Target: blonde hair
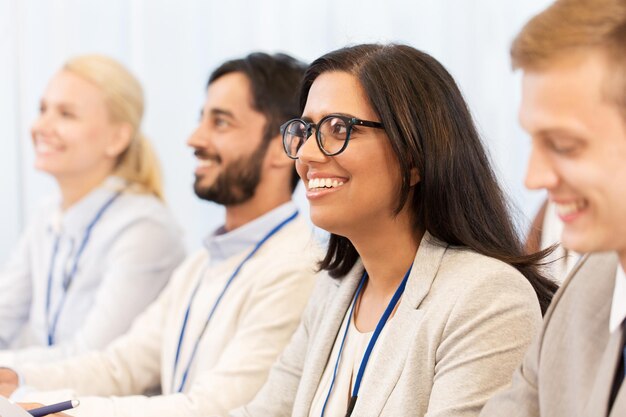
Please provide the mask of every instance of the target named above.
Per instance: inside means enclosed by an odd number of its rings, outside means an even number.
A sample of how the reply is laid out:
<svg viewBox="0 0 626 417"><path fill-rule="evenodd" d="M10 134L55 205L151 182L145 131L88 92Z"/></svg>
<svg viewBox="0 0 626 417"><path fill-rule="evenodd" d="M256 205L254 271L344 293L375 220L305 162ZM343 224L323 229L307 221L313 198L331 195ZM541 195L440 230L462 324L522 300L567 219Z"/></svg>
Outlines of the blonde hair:
<svg viewBox="0 0 626 417"><path fill-rule="evenodd" d="M593 49L604 52L610 65L609 85L604 88L608 96L621 107L626 116L626 0L557 0L551 6L531 19L523 28L513 42L511 49L512 64L515 69L541 69L547 67L559 58L567 54Z"/></svg>
<svg viewBox="0 0 626 417"><path fill-rule="evenodd" d="M144 109L143 91L139 82L123 65L111 58L99 55L83 55L71 59L66 62L62 69L70 72L90 82L99 88L104 94L106 102L112 121L127 123L132 127L132 136L128 146L119 156L113 174L123 178L128 181L131 188L139 192L153 194L163 201L163 194L161 172L157 157L150 142L140 131L140 127Z"/></svg>

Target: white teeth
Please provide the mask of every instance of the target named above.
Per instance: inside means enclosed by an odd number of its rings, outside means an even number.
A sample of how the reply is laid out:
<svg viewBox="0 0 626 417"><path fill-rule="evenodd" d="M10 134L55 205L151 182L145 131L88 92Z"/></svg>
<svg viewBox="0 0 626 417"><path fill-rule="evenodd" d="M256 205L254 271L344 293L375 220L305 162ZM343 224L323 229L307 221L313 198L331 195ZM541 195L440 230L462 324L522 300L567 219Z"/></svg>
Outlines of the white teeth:
<svg viewBox="0 0 626 417"><path fill-rule="evenodd" d="M308 189L325 188L335 188L343 185L345 183L337 180L333 180L329 178L315 178L308 181Z"/></svg>
<svg viewBox="0 0 626 417"><path fill-rule="evenodd" d="M556 204L556 209L558 214L562 216L566 216L574 214L584 208L586 204L583 202L572 202L574 203L560 204Z"/></svg>
<svg viewBox="0 0 626 417"><path fill-rule="evenodd" d="M35 148L36 152L41 153L48 153L56 151L56 148L47 143L41 141L37 141L35 144Z"/></svg>
<svg viewBox="0 0 626 417"><path fill-rule="evenodd" d="M213 164L214 166L214 161L210 159L198 159L198 167L204 168L209 167L211 167Z"/></svg>

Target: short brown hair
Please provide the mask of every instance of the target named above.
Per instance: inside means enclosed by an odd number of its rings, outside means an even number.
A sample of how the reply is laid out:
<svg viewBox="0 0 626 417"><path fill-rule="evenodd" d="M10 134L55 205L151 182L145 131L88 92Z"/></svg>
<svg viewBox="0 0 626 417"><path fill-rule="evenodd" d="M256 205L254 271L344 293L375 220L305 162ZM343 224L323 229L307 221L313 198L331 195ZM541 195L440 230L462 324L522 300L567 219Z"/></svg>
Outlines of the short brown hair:
<svg viewBox="0 0 626 417"><path fill-rule="evenodd" d="M609 89L610 98L623 108L626 116L626 0L557 0L548 8L531 19L523 28L513 42L511 49L512 66L516 69L541 69L547 67L560 57L569 54L592 49L603 51L611 65L611 85Z"/></svg>

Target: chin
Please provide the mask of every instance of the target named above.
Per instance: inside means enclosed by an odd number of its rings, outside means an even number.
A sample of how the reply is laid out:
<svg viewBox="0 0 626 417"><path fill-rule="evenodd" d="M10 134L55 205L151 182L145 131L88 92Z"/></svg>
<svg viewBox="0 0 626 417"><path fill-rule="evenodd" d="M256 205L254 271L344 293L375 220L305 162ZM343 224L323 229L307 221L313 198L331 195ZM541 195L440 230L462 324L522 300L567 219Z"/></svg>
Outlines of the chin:
<svg viewBox="0 0 626 417"><path fill-rule="evenodd" d="M61 175L62 171L57 168L53 166L50 166L50 164L43 162L35 162L34 167L37 170L44 173L54 176Z"/></svg>
<svg viewBox="0 0 626 417"><path fill-rule="evenodd" d="M310 217L311 221L315 226L328 232L337 234L336 230L337 228L335 224L337 221L333 221L326 216L320 214L322 213L317 213L312 209L310 213Z"/></svg>
<svg viewBox="0 0 626 417"><path fill-rule="evenodd" d="M206 193L211 191L214 185L212 181L208 181L203 178L200 177L200 178L196 176L196 178L194 182L194 191L202 193Z"/></svg>
<svg viewBox="0 0 626 417"><path fill-rule="evenodd" d="M344 218L337 219L334 215L332 219L331 219L313 215L311 212L311 220L314 225L319 228L329 233L340 236L344 237L349 238L350 233L350 229L346 223Z"/></svg>
<svg viewBox="0 0 626 417"><path fill-rule="evenodd" d="M569 230L565 229L562 235L562 245L566 248L582 254L584 253L610 251L616 249L611 247L610 243L610 239L604 239L598 234L598 230L589 230L589 232Z"/></svg>

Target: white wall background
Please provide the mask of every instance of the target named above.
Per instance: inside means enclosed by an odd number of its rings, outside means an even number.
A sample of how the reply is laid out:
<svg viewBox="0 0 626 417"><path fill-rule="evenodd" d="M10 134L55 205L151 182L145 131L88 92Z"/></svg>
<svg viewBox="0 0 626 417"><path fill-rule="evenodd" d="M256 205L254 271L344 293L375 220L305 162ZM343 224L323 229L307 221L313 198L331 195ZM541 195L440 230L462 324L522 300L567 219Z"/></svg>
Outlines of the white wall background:
<svg viewBox="0 0 626 417"><path fill-rule="evenodd" d="M41 197L56 191L50 179L32 168L33 156L29 136L29 126L37 115L39 99L48 80L67 58L76 54L97 52L113 56L133 70L142 82L146 91L147 111L143 126L145 132L154 142L164 169L168 202L185 231L188 248L197 247L203 235L220 223L223 211L217 206L197 200L192 191L194 161L185 141L197 122L209 72L226 59L241 56L255 50L286 52L307 61L347 44L367 42L403 42L426 51L441 61L456 78L475 116L503 184L521 211L518 221L525 225L543 196L523 190L523 178L530 143L517 124L516 112L519 99L519 74L511 73L508 55L509 43L527 19L551 2L546 0L298 0L0 0L0 190L2 212L0 218L0 261L4 260ZM298 205L307 208L301 190L297 194Z"/></svg>

